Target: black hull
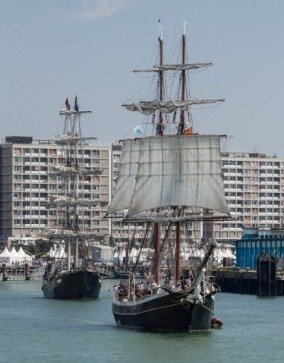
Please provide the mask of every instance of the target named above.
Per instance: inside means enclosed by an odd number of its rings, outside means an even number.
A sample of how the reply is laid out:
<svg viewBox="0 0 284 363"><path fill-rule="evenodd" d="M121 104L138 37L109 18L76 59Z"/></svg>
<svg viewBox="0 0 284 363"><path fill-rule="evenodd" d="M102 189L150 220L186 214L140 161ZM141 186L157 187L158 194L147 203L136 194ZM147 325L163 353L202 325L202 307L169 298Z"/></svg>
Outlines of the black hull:
<svg viewBox="0 0 284 363"><path fill-rule="evenodd" d="M113 314L118 325L128 327L132 327L155 331L206 331L210 329L214 311L214 297L211 295L206 296L204 302L199 304L194 304L186 300L186 295L181 292L175 292L168 294L165 293L157 295L153 295L134 302L113 301Z"/></svg>
<svg viewBox="0 0 284 363"><path fill-rule="evenodd" d="M114 271L114 277L112 278L117 279L128 279L129 275L129 273L122 271Z"/></svg>
<svg viewBox="0 0 284 363"><path fill-rule="evenodd" d="M114 270L113 273L113 279L116 279L125 280L129 278L129 273L124 271L120 271ZM135 274L135 278L138 279L142 277L140 273L136 273L138 274Z"/></svg>
<svg viewBox="0 0 284 363"><path fill-rule="evenodd" d="M100 293L101 285L101 276L96 272L85 270L77 270L75 271L70 271L63 274L56 274L52 279L48 281L44 279L42 288L43 292L45 298L62 299L71 299L94 298L98 298Z"/></svg>

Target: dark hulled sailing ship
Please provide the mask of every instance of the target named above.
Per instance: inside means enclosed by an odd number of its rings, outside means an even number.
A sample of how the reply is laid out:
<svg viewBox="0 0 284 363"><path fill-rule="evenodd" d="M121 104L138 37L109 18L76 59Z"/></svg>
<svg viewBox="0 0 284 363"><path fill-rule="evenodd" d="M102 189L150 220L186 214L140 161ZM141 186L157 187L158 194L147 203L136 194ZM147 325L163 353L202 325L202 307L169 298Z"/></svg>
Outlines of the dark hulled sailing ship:
<svg viewBox="0 0 284 363"><path fill-rule="evenodd" d="M102 169L95 167L85 166L89 164L84 163L84 150L87 146L89 140L94 138L87 138L82 136L80 119L82 114L90 114L91 111L80 111L76 95L74 110L71 108L67 97L65 104L67 108L59 112L64 118L64 130L63 135L57 138L56 143L59 145L62 152L62 156L59 163L54 165L50 173L50 177L56 178L59 185L60 193L52 197L48 204L48 208L56 215L57 221L57 225L55 229L48 231L48 238L51 244L57 246L64 245L67 253L67 258L60 262L53 262L48 264L43 278L42 290L46 298L69 299L94 298L98 298L101 287L101 276L91 261L90 256L90 247L93 241L97 241L102 237L95 233L85 231L83 219L84 210L101 205L101 202L84 198L84 185L91 177L102 174Z"/></svg>
<svg viewBox="0 0 284 363"><path fill-rule="evenodd" d="M211 239L204 241L205 255L189 278L181 277L181 236L182 226L186 223L200 222L228 218L229 214L223 189L223 179L221 167L220 142L221 135L200 135L193 131L191 112L191 106L197 104L209 104L224 101L220 99L199 100L190 98L187 79L188 71L207 66L212 63L202 63L192 64L187 62L186 52L185 26L182 38L182 58L180 64L163 64L163 42L161 30L159 38L159 64L151 69L138 70L145 72L154 72L158 77L158 94L154 100L122 105L129 110L152 116L152 123L156 135L123 140L119 176L116 189L108 211L109 216L123 218L127 221L139 222L145 221L153 232L154 244L154 255L151 269L143 281L135 281L135 268L129 270L129 279L115 288L112 311L118 325L153 330L187 331L209 330L214 313L214 295L217 290L208 276L207 267L216 243ZM160 264L162 252L165 248L165 242L171 235L174 239L174 247L170 243L167 248L174 252L173 265L169 271L172 278L168 279L163 283L160 277ZM178 73L180 82L178 96L173 99L167 99L165 89L165 72ZM170 123L176 130L175 134L166 132Z"/></svg>

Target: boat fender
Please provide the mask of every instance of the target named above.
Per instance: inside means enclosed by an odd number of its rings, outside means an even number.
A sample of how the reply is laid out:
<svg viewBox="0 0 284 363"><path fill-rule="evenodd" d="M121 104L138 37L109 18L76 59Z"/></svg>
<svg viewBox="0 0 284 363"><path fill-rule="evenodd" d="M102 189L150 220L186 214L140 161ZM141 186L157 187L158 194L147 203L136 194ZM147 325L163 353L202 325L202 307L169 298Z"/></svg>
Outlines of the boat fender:
<svg viewBox="0 0 284 363"><path fill-rule="evenodd" d="M213 317L211 321L211 326L212 330L214 328L221 328L223 324L223 322L219 319L215 317Z"/></svg>

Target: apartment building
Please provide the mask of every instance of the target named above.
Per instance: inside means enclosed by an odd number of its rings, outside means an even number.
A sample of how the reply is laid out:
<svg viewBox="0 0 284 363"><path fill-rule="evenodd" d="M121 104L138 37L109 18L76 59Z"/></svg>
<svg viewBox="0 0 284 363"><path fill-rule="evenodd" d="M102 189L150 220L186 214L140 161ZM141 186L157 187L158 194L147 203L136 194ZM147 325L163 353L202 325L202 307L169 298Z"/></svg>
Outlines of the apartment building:
<svg viewBox="0 0 284 363"><path fill-rule="evenodd" d="M271 157L261 153L238 153L228 152L222 154L222 166L224 177L224 185L225 193L231 216L231 220L220 222L215 222L210 226L201 225L201 223L189 224L185 230L183 237L190 237L197 240L206 234L211 235L219 241L226 241L235 240L241 238L243 234L243 228L252 227L258 227L264 229L279 228L283 228L284 188L284 159L277 158L276 156ZM113 221L112 226L112 234L115 241L127 242L134 227L124 226L119 222ZM114 190L118 174L121 151L121 145L113 145L112 150L112 189ZM145 229L145 225L141 224L140 229L141 236Z"/></svg>
<svg viewBox="0 0 284 363"><path fill-rule="evenodd" d="M232 219L228 221L214 224L214 235L217 240L233 240L241 238L243 234L243 228L250 227L258 227L264 229L279 228L283 228L284 188L284 158L271 157L261 153L233 153L229 152L222 155L222 163L224 178L225 193Z"/></svg>
<svg viewBox="0 0 284 363"><path fill-rule="evenodd" d="M9 237L32 236L41 235L46 228L54 228L57 216L54 210L47 210L46 205L52 196L60 194L62 186L59 179L51 175L50 171L55 164L62 163L63 152L62 146L48 140L34 140L30 137L7 137L5 143L0 145L0 235L2 239ZM104 170L100 176L85 176L79 191L83 198L109 202L110 197L110 148L106 146L101 146L94 144L85 144L80 152L86 168L100 167ZM106 211L106 207L86 207L81 217L81 222L86 230L109 235L110 231L110 221L104 218Z"/></svg>
<svg viewBox="0 0 284 363"><path fill-rule="evenodd" d="M60 163L62 155L61 146L56 144L52 141L34 140L30 137L6 138L6 142L0 145L0 232L1 238L35 236L41 234L44 229L54 227L56 223L56 214L51 210L46 210L46 204L53 195L60 194L60 183L48 174L54 164ZM204 234L206 228L212 228L213 236L220 241L236 240L242 237L244 227L259 227L263 229L283 228L284 188L284 158L271 157L261 153L236 153L228 152L222 154L225 193L232 219L227 221L219 222L214 222L213 226L205 227L200 223L192 224L188 223L183 233L183 238L201 239ZM82 186L81 191L86 199L95 199L105 201L109 201L114 190L118 176L121 153L121 144L114 144L110 147L93 144L84 145L84 162L86 167L98 166L103 168L103 175L87 177ZM139 223L136 227L130 223L126 224L119 220L104 219L107 207L101 208L92 208L84 211L83 222L85 229L111 236L112 243L126 243L132 239L135 232L135 240L139 242L144 239L146 230L146 223Z"/></svg>

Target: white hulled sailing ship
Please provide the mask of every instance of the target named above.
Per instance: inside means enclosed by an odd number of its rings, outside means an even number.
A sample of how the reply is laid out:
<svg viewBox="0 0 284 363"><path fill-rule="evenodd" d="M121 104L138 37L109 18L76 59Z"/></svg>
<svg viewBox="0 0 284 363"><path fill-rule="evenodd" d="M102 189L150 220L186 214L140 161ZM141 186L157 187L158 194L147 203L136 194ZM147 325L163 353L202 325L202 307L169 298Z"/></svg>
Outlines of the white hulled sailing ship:
<svg viewBox="0 0 284 363"><path fill-rule="evenodd" d="M68 98L65 103L66 109L60 111L60 115L64 117L64 126L63 135L59 136L55 141L60 147L62 154L61 161L53 166L49 176L56 178L60 186L60 193L51 198L47 206L56 216L57 220L56 228L48 231L48 240L55 246L64 246L67 254L67 259L48 264L44 275L42 289L45 297L63 299L98 298L101 287L101 276L92 262L90 258L90 247L94 241L98 241L103 237L95 233L84 230L83 215L85 210L94 207L100 207L103 203L99 201L86 199L83 192L84 184L90 177L99 175L104 171L100 168L94 167L84 163L84 150L88 145L88 141L95 138L87 137L83 137L81 131L81 115L86 115L92 112L79 110L77 95L75 101L74 109L71 109Z"/></svg>
<svg viewBox="0 0 284 363"><path fill-rule="evenodd" d="M214 295L217 289L209 279L206 269L216 243L211 239L202 242L206 252L191 276L183 276L180 263L181 231L183 224L198 221L209 223L215 219L229 218L229 214L223 188L223 178L221 166L220 140L222 135L202 135L194 132L192 122L191 109L192 105L219 103L224 99L191 99L188 87L187 72L211 65L211 63L198 63L192 64L187 62L185 24L182 37L181 60L180 64L164 64L162 31L160 28L159 43L159 64L150 69L136 70L136 72L154 72L158 78L156 98L153 100L122 104L129 110L152 116L151 124L155 131L155 136L146 136L123 140L120 168L117 186L108 210L109 216L123 218L127 221L146 222L153 233L154 245L154 254L151 269L143 281L135 281L135 267L129 271L129 280L115 287L113 299L113 314L118 325L153 330L192 331L209 329L214 312ZM174 265L169 270L169 277L164 283L160 278L160 265L162 253L165 249L166 240L174 236L174 247L169 244L167 248L174 252ZM167 98L165 90L166 72L179 76L178 96L173 99ZM169 128L175 128L175 133L168 132Z"/></svg>

